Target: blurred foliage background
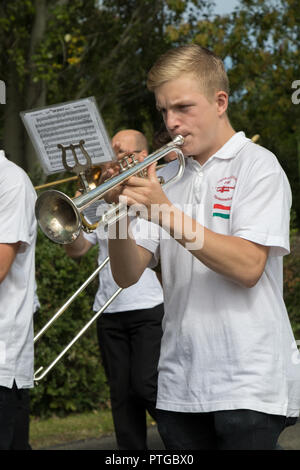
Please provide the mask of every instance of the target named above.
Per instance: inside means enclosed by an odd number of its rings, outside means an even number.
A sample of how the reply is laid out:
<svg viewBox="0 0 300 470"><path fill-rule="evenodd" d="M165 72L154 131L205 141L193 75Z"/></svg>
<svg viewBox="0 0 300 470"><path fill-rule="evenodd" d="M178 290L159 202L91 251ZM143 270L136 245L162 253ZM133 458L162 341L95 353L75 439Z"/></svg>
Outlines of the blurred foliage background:
<svg viewBox="0 0 300 470"><path fill-rule="evenodd" d="M275 153L288 176L293 191L293 206L291 228L292 255L285 258L285 276L284 295L296 337L300 335L300 254L298 230L300 223L300 59L299 54L300 32L300 15L299 0L241 0L238 6L231 14L220 16L214 14L214 1L206 0L2 0L0 6L0 79L6 83L6 104L0 106L0 145L5 151L8 157L27 171L36 186L54 178L43 173L20 118L21 111L89 96L95 97L110 136L122 128L135 128L145 133L151 146L154 134L163 124L155 108L153 96L147 90L145 84L148 70L159 55L172 46L194 42L211 49L224 60L231 83L229 115L234 128L245 131L247 136L260 135L259 143ZM60 363L32 392L32 413L40 417L55 413L60 415L74 411L81 411L109 406L108 393L98 349L95 328L91 327ZM35 318L36 332L91 273L96 266L96 247L79 263L66 257L61 247L53 244L39 232L36 259L38 291L41 307ZM53 331L49 331L36 347L36 366L48 364L92 315L93 297L98 284L96 279L88 289L61 318ZM68 184L60 189L70 195L74 195L75 185ZM69 175L55 175L55 179Z"/></svg>

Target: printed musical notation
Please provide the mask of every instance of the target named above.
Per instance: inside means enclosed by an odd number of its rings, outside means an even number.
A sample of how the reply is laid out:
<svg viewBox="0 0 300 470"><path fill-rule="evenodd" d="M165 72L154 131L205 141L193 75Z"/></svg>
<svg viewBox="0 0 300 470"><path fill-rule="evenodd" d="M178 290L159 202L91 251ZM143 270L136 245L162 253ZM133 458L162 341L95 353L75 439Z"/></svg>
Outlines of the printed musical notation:
<svg viewBox="0 0 300 470"><path fill-rule="evenodd" d="M106 129L98 109L94 97L90 97L83 99L46 107L34 110L25 111L21 113L21 117L33 144L44 170L48 174L54 174L65 170L62 161L62 151L57 147L59 143L64 146L74 145L78 144L80 140L84 140L84 147L90 156L93 164L98 164L114 160L115 158ZM67 162L71 167L74 164L71 151L67 157ZM78 159L81 163L85 163L85 157L78 152Z"/></svg>

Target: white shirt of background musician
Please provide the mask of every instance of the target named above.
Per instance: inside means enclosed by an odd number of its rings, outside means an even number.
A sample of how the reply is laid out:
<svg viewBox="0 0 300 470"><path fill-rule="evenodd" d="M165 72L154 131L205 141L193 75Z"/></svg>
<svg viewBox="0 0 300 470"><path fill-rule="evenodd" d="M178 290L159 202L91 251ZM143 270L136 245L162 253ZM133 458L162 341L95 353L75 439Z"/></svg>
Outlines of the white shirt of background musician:
<svg viewBox="0 0 300 470"><path fill-rule="evenodd" d="M163 303L163 292L160 284L154 271L147 268L141 277L138 283L128 288L124 289L105 311L107 313L127 311L151 308ZM95 298L93 307L94 311L98 311L118 288L113 278L109 262L99 273L99 286ZM84 233L84 237L94 245L98 243L99 247L98 260L99 265L108 257L108 239L103 230L98 229L89 234Z"/></svg>
<svg viewBox="0 0 300 470"><path fill-rule="evenodd" d="M137 221L139 237L136 242L153 253L153 260L159 257L161 261L165 314L163 320L163 334L159 364L157 408L185 412L205 412L234 409L249 409L279 415L298 416L300 405L300 360L282 296L282 256L289 253L289 216L291 204L291 193L288 181L276 158L272 153L247 139L242 131L234 135L224 146L203 165L190 158L186 159L186 168L182 180L166 189L166 194L171 201L181 207L185 204L191 215L209 229L221 234L239 237L270 247L269 255L263 275L253 288L245 288L208 268L172 238L163 236L163 231L156 224L151 227L152 239L147 238L149 223L144 220ZM178 164L175 160L160 172L168 179L168 173Z"/></svg>
<svg viewBox="0 0 300 470"><path fill-rule="evenodd" d="M0 385L11 388L15 379L18 388L29 388L33 386L33 321L34 299L35 265L36 221L34 214L34 209L36 194L30 180L24 171L5 157L4 152L0 150L0 243L11 243L22 242L8 274L0 284Z"/></svg>

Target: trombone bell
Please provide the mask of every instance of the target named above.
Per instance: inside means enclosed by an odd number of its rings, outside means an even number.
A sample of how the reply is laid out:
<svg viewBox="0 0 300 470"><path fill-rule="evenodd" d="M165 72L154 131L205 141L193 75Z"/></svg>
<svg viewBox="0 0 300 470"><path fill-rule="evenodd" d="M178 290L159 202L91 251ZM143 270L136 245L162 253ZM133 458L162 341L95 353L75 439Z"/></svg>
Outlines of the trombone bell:
<svg viewBox="0 0 300 470"><path fill-rule="evenodd" d="M68 244L75 240L79 235L81 228L81 219L76 207L71 198L70 198L65 194L56 190L47 190L38 197L35 208L35 214L41 228L45 235L51 240L60 244Z"/></svg>
<svg viewBox="0 0 300 470"><path fill-rule="evenodd" d="M95 188L73 199L73 200L63 193L56 190L52 190L46 191L39 196L36 203L35 212L36 217L41 229L48 238L53 241L60 244L65 244L72 243L79 235L82 225L81 212L95 201L104 197L106 193L123 183L129 178L134 175L143 172L150 164L154 163L167 154L171 152L175 152L179 161L179 166L177 174L168 181L163 183L164 187L175 182L180 179L183 173L185 165L184 155L179 147L183 145L185 139L178 134L175 139L150 155L145 158L143 162L139 162L135 161L128 164L127 168L123 168L119 174L109 179ZM122 216L121 213L116 216L116 220ZM119 210L120 204L115 207Z"/></svg>

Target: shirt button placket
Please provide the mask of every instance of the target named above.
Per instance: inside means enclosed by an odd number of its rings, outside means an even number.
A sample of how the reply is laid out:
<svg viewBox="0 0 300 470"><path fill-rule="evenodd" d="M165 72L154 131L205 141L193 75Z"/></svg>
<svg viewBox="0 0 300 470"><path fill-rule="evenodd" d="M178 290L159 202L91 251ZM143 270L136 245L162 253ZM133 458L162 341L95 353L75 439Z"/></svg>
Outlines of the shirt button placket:
<svg viewBox="0 0 300 470"><path fill-rule="evenodd" d="M194 195L193 214L193 218L197 219L199 210L198 205L201 204L202 197L203 193L203 172L202 170L197 168L197 174L195 180L195 191Z"/></svg>

